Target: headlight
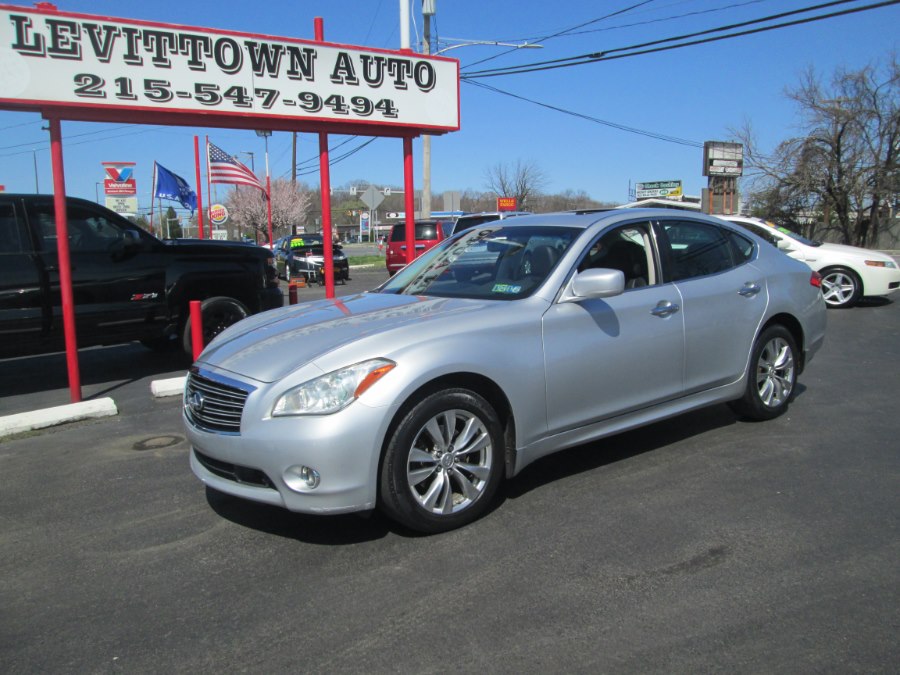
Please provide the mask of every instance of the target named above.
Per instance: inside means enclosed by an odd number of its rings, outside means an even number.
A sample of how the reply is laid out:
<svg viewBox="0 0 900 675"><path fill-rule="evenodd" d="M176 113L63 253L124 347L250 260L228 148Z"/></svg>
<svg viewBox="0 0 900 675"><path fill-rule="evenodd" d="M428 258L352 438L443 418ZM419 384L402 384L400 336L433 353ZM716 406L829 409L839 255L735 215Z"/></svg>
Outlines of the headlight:
<svg viewBox="0 0 900 675"><path fill-rule="evenodd" d="M870 260L866 260L864 261L867 266L887 268L893 269L897 267L896 263L892 261Z"/></svg>
<svg viewBox="0 0 900 675"><path fill-rule="evenodd" d="M350 404L384 375L397 365L392 361L380 358L366 361L328 373L291 389L279 398L272 411L272 416L309 415L323 415L335 413Z"/></svg>

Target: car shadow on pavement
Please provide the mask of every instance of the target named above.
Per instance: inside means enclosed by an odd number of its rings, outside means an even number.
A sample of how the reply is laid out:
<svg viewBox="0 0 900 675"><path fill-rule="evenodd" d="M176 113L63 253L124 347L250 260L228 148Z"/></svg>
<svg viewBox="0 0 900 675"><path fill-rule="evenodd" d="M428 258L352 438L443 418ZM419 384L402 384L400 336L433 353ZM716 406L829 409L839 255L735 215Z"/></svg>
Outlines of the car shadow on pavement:
<svg viewBox="0 0 900 675"><path fill-rule="evenodd" d="M357 514L322 516L295 513L280 507L263 504L231 496L206 487L207 503L218 515L235 524L267 533L308 543L326 545L351 545L384 538L389 532L407 533L376 512Z"/></svg>
<svg viewBox="0 0 900 675"><path fill-rule="evenodd" d="M126 384L157 375L174 376L183 375L189 366L186 359L176 349L169 352L154 352L137 343L123 345L83 349L78 351L79 373L82 386L110 385L101 391L92 392L90 398L108 395L112 391ZM67 358L65 352L0 360L0 397L23 395L68 388Z"/></svg>
<svg viewBox="0 0 900 675"><path fill-rule="evenodd" d="M660 450L694 436L732 425L741 421L726 405L715 405L596 441L577 446L542 458L527 467L518 475L506 483L503 497L498 502L507 499L517 499L540 487L568 477L587 472L649 452Z"/></svg>

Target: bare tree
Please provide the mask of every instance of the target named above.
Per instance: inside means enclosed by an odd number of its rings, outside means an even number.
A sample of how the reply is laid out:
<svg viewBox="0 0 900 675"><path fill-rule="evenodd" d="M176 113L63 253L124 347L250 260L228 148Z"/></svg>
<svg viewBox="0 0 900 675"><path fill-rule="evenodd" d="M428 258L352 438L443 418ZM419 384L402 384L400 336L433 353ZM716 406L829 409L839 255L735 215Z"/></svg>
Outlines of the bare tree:
<svg viewBox="0 0 900 675"><path fill-rule="evenodd" d="M535 163L518 160L514 165L497 164L487 169L485 173L486 186L498 196L516 197L519 209L528 209L528 197L535 197L540 194L547 181L546 175Z"/></svg>
<svg viewBox="0 0 900 675"><path fill-rule="evenodd" d="M277 238L291 233L293 227L304 223L311 205L311 197L308 188L301 184L293 184L288 179L277 179L271 183L273 237ZM268 242L267 203L265 193L257 189L243 186L231 191L226 201L233 223L244 234L251 234L259 241ZM229 230L230 237L235 235Z"/></svg>
<svg viewBox="0 0 900 675"><path fill-rule="evenodd" d="M898 162L900 155L900 66L895 55L885 69L869 66L857 71L837 70L826 88L812 70L805 73L797 87L787 91L787 95L799 107L804 135L782 141L768 157L759 151L748 124L738 135L744 144L746 162L758 172L754 193L757 200L770 205L776 200L791 210L806 210L806 214L817 212L826 232L833 229L840 241L861 246L873 245L890 222L900 189Z"/></svg>

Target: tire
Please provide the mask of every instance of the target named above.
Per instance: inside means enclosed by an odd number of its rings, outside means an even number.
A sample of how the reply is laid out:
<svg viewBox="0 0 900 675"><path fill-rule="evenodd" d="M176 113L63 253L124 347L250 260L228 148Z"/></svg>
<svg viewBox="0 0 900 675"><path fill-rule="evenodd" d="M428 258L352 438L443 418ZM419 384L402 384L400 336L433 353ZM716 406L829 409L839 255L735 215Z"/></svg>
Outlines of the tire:
<svg viewBox="0 0 900 675"><path fill-rule="evenodd" d="M379 506L389 517L414 530L425 533L436 533L455 529L477 519L488 509L503 475L503 432L495 411L484 398L467 389L451 389L432 394L415 405L399 422L387 444L380 475ZM455 447L456 443L464 443L462 448Z"/></svg>
<svg viewBox="0 0 900 675"><path fill-rule="evenodd" d="M204 348L217 335L230 326L249 316L249 312L243 304L232 298L222 296L207 299L202 302L201 309ZM188 312L182 331L182 348L189 358L193 356L191 324L190 316Z"/></svg>
<svg viewBox="0 0 900 675"><path fill-rule="evenodd" d="M853 307L858 301L862 293L862 283L857 274L848 268L838 267L833 267L822 270L821 288L827 307L835 309L843 309Z"/></svg>
<svg viewBox="0 0 900 675"><path fill-rule="evenodd" d="M730 404L733 410L741 416L755 420L769 420L779 416L786 411L796 392L796 385L798 365L796 343L791 333L781 325L774 325L765 329L757 339L751 352L745 392L742 398Z"/></svg>

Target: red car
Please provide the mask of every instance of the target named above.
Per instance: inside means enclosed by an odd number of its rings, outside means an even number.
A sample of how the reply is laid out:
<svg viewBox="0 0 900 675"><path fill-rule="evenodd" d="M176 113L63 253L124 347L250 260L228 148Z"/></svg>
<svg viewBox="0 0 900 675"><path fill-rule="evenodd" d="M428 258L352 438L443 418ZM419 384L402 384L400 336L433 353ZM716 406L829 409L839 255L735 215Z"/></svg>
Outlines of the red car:
<svg viewBox="0 0 900 675"><path fill-rule="evenodd" d="M407 257L405 223L400 223L393 226L387 242L386 263L388 274L392 276L408 263ZM427 250L433 247L445 238L444 228L452 223L436 220L416 220L415 225L415 257L419 256Z"/></svg>

